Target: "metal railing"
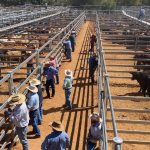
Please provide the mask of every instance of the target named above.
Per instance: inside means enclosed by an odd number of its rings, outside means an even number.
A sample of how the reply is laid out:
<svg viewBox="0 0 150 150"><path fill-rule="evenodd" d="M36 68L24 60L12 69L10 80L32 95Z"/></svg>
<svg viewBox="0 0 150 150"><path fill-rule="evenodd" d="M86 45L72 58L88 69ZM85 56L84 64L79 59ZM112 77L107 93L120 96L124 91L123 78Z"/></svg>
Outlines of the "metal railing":
<svg viewBox="0 0 150 150"><path fill-rule="evenodd" d="M11 95L13 91L14 93L20 92L21 88L26 85L26 84L31 78L35 73L36 75L36 77L41 80L42 80L43 68L43 63L47 60L50 55L55 54L60 64L63 57L62 41L63 41L70 32L70 31L75 30L77 34L80 30L81 25L84 23L85 13L86 12L82 12L79 16L72 21L56 35L47 42L39 49L37 50L28 58L13 70L1 80L0 79L0 84L3 82L8 80L9 84L9 91ZM35 57L36 57L36 67L28 77L18 86L14 87L13 80L13 75L14 75L16 71L20 69L30 61L30 60ZM47 47L48 45L50 48L49 53L46 55L47 56L40 61L39 60L39 53ZM51 46L52 42L61 35L62 33L63 35L63 36L58 43L53 49ZM0 111L2 111L7 105L10 100L10 98L8 98L2 105L0 108ZM5 119L3 117L0 121L0 127L5 123ZM5 148L6 144L6 142L4 142L1 146L1 150ZM26 90L22 93L26 94L27 92L27 90ZM5 135L4 133L3 136L1 138L2 140ZM17 139L16 136L15 139Z"/></svg>
<svg viewBox="0 0 150 150"><path fill-rule="evenodd" d="M110 105L110 109L111 113L112 122L114 134L113 142L114 142L113 146L113 150L121 150L121 145L123 141L122 139L118 137L118 133L115 118L114 111L111 94L109 84L109 76L107 73L106 65L105 62L104 53L102 45L101 34L100 29L99 16L97 12L96 14L96 26L97 42L97 46L98 64L98 72L97 76L98 80L98 96L99 104L98 102L99 111L102 117L103 121L103 141L100 141L104 144L101 144L100 150L108 150L108 146L107 131L106 121L107 111L108 105Z"/></svg>

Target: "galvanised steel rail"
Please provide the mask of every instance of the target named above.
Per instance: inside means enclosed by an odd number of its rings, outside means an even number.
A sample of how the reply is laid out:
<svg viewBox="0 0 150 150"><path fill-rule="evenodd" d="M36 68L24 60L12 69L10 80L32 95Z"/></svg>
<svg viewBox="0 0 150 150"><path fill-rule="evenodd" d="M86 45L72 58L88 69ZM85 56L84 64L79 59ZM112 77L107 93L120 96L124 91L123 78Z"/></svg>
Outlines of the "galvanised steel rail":
<svg viewBox="0 0 150 150"><path fill-rule="evenodd" d="M35 73L38 79L42 80L43 66L43 64L50 55L55 54L60 64L63 57L63 50L59 50L62 49L62 42L70 32L71 30L75 30L77 34L78 33L80 29L80 27L84 22L85 14L84 12L82 13L70 23L59 33L51 39L46 43L39 49L27 59L22 63L18 66L8 75L6 76L10 76L9 82L12 83L9 85L11 85L10 89L14 92L19 92L22 87L26 85L26 84L31 78ZM36 56L37 57L36 62L37 66L36 67L33 71L19 86L14 88L13 85L13 74L24 65L31 59ZM48 54L45 58L40 61L39 60L39 52L41 51L48 45L50 46L53 40L58 37L61 33L65 33L63 37L59 43L53 48L51 48L50 52ZM0 108L0 111L2 111L7 105L10 100L10 98L8 98L5 102ZM0 121L0 126L1 126L5 123L5 119L3 117ZM7 144L5 141L1 146L1 150L5 148ZM1 134L1 138L2 140L5 135L5 133L3 133L3 135ZM22 93L26 94L27 92L27 90L26 90ZM16 136L15 139L17 139Z"/></svg>
<svg viewBox="0 0 150 150"><path fill-rule="evenodd" d="M148 26L149 27L150 26L150 22L144 21L145 20L140 20L137 18L128 14L129 13L124 10L122 10L123 15L124 15L129 18L133 20L143 24L144 25Z"/></svg>
<svg viewBox="0 0 150 150"><path fill-rule="evenodd" d="M68 9L64 11L60 11L54 14L53 14L39 18L28 21L27 21L13 25L7 27L1 28L0 29L0 33L3 32L17 28L21 26L23 26L33 23L43 20L49 18L54 17L62 13L64 13L70 10Z"/></svg>
<svg viewBox="0 0 150 150"><path fill-rule="evenodd" d="M114 134L113 143L114 141L113 149L116 150L121 150L122 146L120 145L124 142L123 141L119 136L118 138L118 133L116 123L114 112L114 108L113 107L111 94L109 84L109 77L107 73L106 65L104 55L102 44L101 34L100 29L99 16L97 11L96 17L97 31L97 44L98 62L98 86L99 96L98 94L99 100L99 109L103 119L103 128L104 126L103 133L103 147L101 147L101 150L107 150L108 148L107 130L106 121L107 110L108 100L109 102L110 108L112 120L113 130Z"/></svg>

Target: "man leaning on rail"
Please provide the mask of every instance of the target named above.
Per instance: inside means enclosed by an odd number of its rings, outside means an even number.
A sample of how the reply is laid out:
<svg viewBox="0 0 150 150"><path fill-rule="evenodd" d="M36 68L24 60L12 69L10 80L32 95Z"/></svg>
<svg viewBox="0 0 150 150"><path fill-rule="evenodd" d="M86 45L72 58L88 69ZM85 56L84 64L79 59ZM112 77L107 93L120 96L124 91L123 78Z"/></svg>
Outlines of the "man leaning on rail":
<svg viewBox="0 0 150 150"><path fill-rule="evenodd" d="M29 122L29 115L27 107L25 102L26 96L20 93L17 94L15 94L10 97L10 100L8 106L8 111L5 111L5 117L6 121L11 122L15 125L16 129L16 132L22 145L23 149L24 150L28 150L27 132L27 130Z"/></svg>

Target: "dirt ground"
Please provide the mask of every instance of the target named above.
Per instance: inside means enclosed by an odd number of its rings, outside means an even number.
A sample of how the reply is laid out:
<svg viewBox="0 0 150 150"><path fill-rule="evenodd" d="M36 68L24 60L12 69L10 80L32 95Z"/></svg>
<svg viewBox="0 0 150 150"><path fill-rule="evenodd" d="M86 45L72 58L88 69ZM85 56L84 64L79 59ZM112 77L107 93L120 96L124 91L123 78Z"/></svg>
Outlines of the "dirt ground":
<svg viewBox="0 0 150 150"><path fill-rule="evenodd" d="M76 49L72 56L73 58L71 63L64 59L61 66L60 71L60 84L56 86L56 96L52 99L44 99L43 107L44 111L43 123L39 126L41 131L41 138L35 139L31 136L28 137L29 141L29 150L40 150L41 144L46 136L52 131L48 125L50 121L57 120L61 120L65 127L66 131L69 135L71 140L71 146L70 150L86 150L86 138L88 130L90 123L88 117L93 111L97 111L97 101L98 103L97 94L97 85L92 85L88 77L88 53L84 54L79 52L89 50L89 43L87 38L86 33L88 26L92 24L90 22L86 22L82 27L77 37L77 42ZM132 81L131 79L126 79L110 78L110 82L111 92L112 95L119 95L142 96L138 93L139 87L136 81ZM71 98L73 106L73 110L69 111L65 110L62 106L65 102L64 93L62 87L64 76L64 69L69 69L73 70L74 74L73 90L72 93ZM118 99L113 101L114 108L150 109L150 101L140 101L122 100ZM115 118L118 119L144 120L150 120L150 115L148 114L138 112L119 112L115 111ZM150 131L150 124L139 124L119 123L118 121L117 125L118 129L133 130ZM133 140L150 141L150 137L149 134L133 134L119 133L119 136L123 138L123 140ZM123 150L149 150L149 145L123 144ZM106 63L107 65L112 64L126 64L133 65L134 61L117 61L107 60ZM107 66L107 70L123 70L130 71L135 69L126 67L115 67ZM107 58L131 58L134 56L116 55L107 55ZM108 72L110 76L127 76L131 77L130 73L110 73ZM113 46L104 46L105 50L107 48L112 49L116 46L116 49L122 49L126 50L126 48L122 46L115 45ZM16 150L21 150L21 144L19 144L12 149ZM107 138L112 140L113 135L110 131ZM107 128L112 129L112 125L108 121ZM110 111L107 114L107 119L111 118ZM112 144L109 144L109 150L112 150ZM29 131L33 130L29 126ZM46 94L44 91L44 97ZM109 44L105 42L104 44Z"/></svg>
<svg viewBox="0 0 150 150"><path fill-rule="evenodd" d="M91 22L86 22L82 27L77 37L77 42L76 49L72 56L73 56L72 62L71 63L64 59L60 68L60 84L56 86L56 94L54 98L52 99L44 99L44 103L43 107L44 111L44 115L42 125L39 126L41 131L41 138L37 139L35 139L31 137L29 137L29 149L32 150L40 150L41 144L45 137L52 131L50 127L48 126L49 122L53 121L54 120L61 120L63 123L68 134L69 134L71 142L71 150L85 150L86 138L89 126L90 125L88 117L93 111L97 111L97 86L91 84L88 78L88 61L87 63L88 54L83 54L79 52L86 50L89 51L89 42L85 40L85 37L88 26ZM74 73L73 92L72 90L71 98L73 106L73 110L69 111L65 110L62 106L64 104L65 100L64 96L64 92L62 88L64 76L64 70L66 69L71 69ZM21 144L20 144L15 147L14 146L14 150L21 150ZM29 131L31 131L31 127L29 127ZM46 94L44 91L44 96L46 96Z"/></svg>

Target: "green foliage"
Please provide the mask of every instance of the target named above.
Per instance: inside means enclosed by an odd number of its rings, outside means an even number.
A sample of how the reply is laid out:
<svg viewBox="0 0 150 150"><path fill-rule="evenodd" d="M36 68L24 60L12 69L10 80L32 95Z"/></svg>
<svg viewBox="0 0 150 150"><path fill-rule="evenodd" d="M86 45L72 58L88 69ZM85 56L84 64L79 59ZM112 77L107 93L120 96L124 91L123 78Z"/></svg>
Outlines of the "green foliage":
<svg viewBox="0 0 150 150"><path fill-rule="evenodd" d="M105 9L109 9L113 8L117 6L133 5L137 6L135 5L150 5L150 0L0 0L0 3L6 5L14 5L23 4L28 2L29 3L38 4L42 4L47 3L52 5L59 4L57 5L61 4L76 5L78 6L83 5L102 5Z"/></svg>

